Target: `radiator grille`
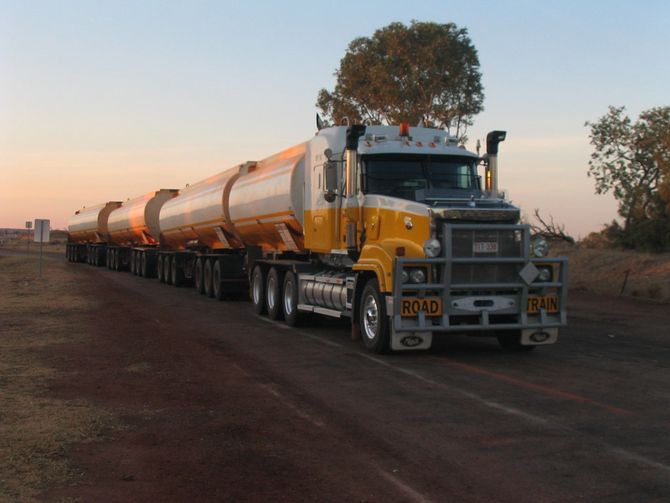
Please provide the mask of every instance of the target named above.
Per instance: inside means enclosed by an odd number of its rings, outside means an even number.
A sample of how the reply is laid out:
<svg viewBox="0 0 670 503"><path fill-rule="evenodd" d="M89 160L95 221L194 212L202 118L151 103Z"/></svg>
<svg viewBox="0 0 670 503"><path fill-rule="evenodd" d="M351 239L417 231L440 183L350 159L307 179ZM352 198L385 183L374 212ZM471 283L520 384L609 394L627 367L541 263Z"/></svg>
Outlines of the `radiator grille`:
<svg viewBox="0 0 670 503"><path fill-rule="evenodd" d="M523 231L506 229L500 230L474 230L454 229L452 233L451 254L453 258L519 258L524 256L523 247ZM513 282L518 280L518 273L523 264L506 264L453 264L452 275L452 281L456 283L469 283L476 284L496 282Z"/></svg>

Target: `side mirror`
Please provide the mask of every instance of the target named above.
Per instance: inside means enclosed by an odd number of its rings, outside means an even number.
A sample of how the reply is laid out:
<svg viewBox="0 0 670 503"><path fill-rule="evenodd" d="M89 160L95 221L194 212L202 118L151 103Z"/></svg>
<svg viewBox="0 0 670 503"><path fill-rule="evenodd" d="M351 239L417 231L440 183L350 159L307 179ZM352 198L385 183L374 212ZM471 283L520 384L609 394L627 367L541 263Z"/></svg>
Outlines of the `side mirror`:
<svg viewBox="0 0 670 503"><path fill-rule="evenodd" d="M325 185L324 188L325 190L324 197L326 201L330 203L335 201L337 193L338 178L337 177L337 164L330 160L323 164Z"/></svg>

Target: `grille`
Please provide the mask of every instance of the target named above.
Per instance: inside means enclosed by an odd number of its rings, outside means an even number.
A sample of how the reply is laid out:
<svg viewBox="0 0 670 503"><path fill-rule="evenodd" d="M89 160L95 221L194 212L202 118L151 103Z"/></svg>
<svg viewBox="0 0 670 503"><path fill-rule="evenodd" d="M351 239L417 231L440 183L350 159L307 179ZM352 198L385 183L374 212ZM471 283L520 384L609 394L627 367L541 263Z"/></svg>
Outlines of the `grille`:
<svg viewBox="0 0 670 503"><path fill-rule="evenodd" d="M484 230L452 229L451 255L455 258L519 258L524 256L523 245L523 231L516 229L491 230L490 227ZM452 279L453 283L465 283L478 284L496 282L504 283L518 281L518 274L523 264L453 264Z"/></svg>

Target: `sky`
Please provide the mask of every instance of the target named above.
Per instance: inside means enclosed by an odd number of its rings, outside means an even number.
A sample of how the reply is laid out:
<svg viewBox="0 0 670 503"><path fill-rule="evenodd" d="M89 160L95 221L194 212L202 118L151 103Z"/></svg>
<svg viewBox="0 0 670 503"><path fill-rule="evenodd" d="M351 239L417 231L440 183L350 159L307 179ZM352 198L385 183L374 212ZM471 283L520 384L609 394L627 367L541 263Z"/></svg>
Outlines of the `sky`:
<svg viewBox="0 0 670 503"><path fill-rule="evenodd" d="M113 200L124 200L161 188L180 188L247 160L258 160L314 136L316 95L321 88L334 88L334 73L350 41L395 21L453 22L466 29L479 55L486 106L468 132L470 149L493 128L508 132L500 151L500 185L529 218L536 207L579 238L616 218L616 201L609 195L594 195L594 181L586 176L591 148L585 123L602 117L610 105L625 106L632 117L649 108L670 105L670 29L670 1L467 1L287 1L142 1L0 0L0 227L23 227L26 220L49 218L53 228L66 228L67 218L79 208Z"/></svg>

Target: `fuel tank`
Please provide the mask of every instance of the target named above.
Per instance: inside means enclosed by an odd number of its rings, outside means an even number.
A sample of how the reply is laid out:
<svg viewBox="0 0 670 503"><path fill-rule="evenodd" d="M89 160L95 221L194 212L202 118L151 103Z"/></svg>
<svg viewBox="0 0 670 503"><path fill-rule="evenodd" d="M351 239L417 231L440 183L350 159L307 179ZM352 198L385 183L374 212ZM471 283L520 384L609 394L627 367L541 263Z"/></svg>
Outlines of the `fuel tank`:
<svg viewBox="0 0 670 503"><path fill-rule="evenodd" d="M240 248L242 244L233 228L228 211L228 200L232 186L242 173L253 168L254 163L246 163L210 177L204 180L180 190L179 195L168 201L160 208L159 223L162 243L175 249L184 249L189 242L195 242L213 249Z"/></svg>
<svg viewBox="0 0 670 503"><path fill-rule="evenodd" d="M121 202L113 201L75 211L77 212L69 219L68 224L69 241L73 243L103 243L109 241L108 218L113 211L121 206Z"/></svg>
<svg viewBox="0 0 670 503"><path fill-rule="evenodd" d="M111 242L117 245L126 246L153 245L158 244L160 236L159 219L159 214L163 205L178 194L178 190L170 189L162 189L127 201L118 208L112 211L108 219L108 229Z"/></svg>
<svg viewBox="0 0 670 503"><path fill-rule="evenodd" d="M306 144L302 143L259 162L251 169L241 175L233 184L229 199L229 213L236 234L245 246L258 246L267 251L300 251L304 249L303 227L305 160Z"/></svg>

